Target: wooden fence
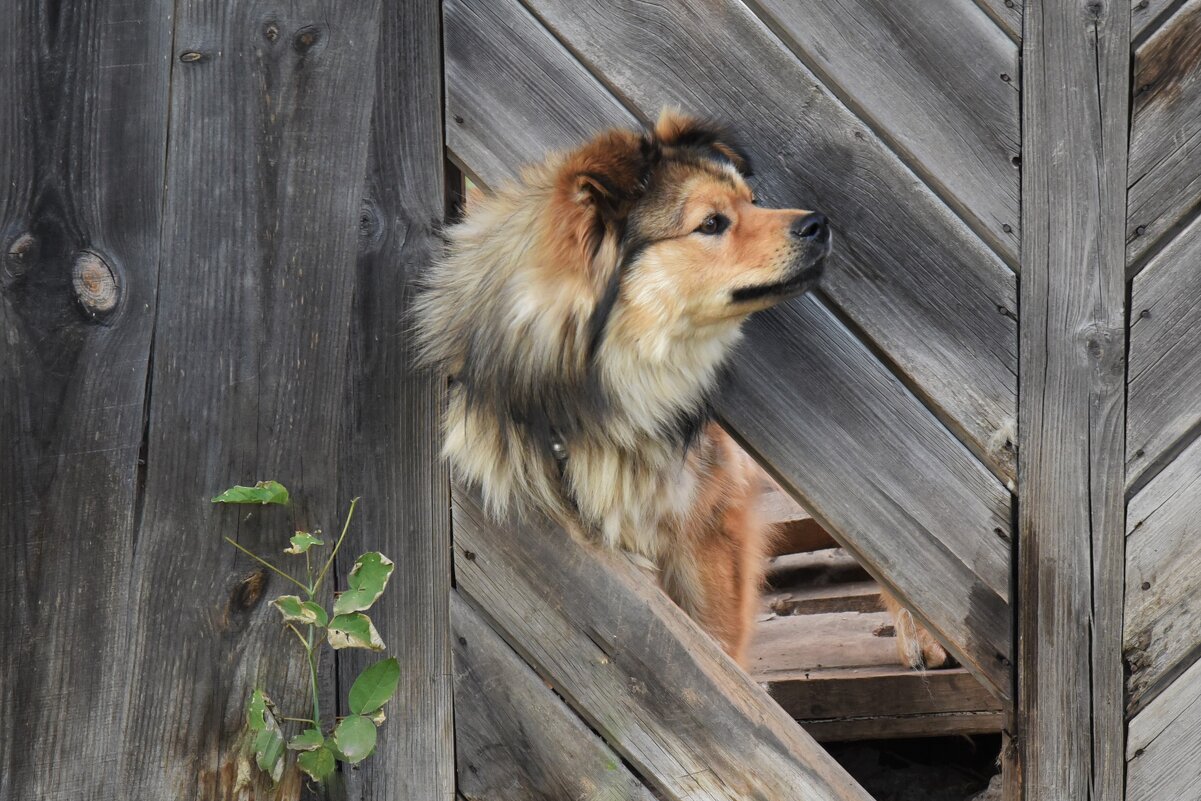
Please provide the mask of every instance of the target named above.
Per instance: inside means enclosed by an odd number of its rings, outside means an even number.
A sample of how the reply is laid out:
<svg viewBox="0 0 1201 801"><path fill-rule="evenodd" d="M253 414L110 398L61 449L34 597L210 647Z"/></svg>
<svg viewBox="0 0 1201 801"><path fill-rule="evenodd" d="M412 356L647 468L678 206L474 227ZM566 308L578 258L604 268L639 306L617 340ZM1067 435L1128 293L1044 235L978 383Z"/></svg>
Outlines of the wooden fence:
<svg viewBox="0 0 1201 801"><path fill-rule="evenodd" d="M555 0L200 2L196 0L11 0L0 54L0 540L5 546L0 588L0 798L257 798L237 773L236 748L247 689L302 670L265 602L278 583L221 544L222 533L266 551L288 527L329 527L352 495L364 496L355 544L377 548L396 559L395 593L375 619L403 662L404 686L375 758L340 776L348 798L869 799L821 747L620 557L581 548L548 525L489 522L470 490L454 489L437 458L438 381L413 370L404 308L456 185L444 177L445 158L485 187L605 125L642 125L668 103L728 120L749 143L767 203L819 208L831 217L840 243L822 291L756 318L720 415L742 442L880 582L912 608L1003 710L1006 801L1201 799L1201 580L1192 530L1201 467L1198 306L1201 190L1201 0L843 0L731 0L583 3ZM242 518L205 502L217 488L266 476L285 481L299 500L289 509ZM339 656L323 691L333 709L358 664ZM273 797L303 792L294 776Z"/></svg>

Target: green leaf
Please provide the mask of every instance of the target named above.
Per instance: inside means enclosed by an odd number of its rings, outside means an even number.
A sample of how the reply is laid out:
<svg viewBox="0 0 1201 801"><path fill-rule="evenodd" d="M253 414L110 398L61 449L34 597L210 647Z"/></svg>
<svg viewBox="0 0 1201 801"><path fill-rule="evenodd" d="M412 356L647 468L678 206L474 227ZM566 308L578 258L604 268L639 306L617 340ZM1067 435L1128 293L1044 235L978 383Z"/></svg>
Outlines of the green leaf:
<svg viewBox="0 0 1201 801"><path fill-rule="evenodd" d="M315 749L303 752L298 756L297 763L299 768L317 782L323 783L333 774L335 767L335 761L333 753L323 745Z"/></svg>
<svg viewBox="0 0 1201 801"><path fill-rule="evenodd" d="M356 715L369 715L382 707L396 691L400 676L400 668L396 658L388 658L371 665L360 674L353 684L349 692L349 710Z"/></svg>
<svg viewBox="0 0 1201 801"><path fill-rule="evenodd" d="M328 621L327 612L318 604L311 601L303 601L296 595L285 595L274 599L270 604L280 612L284 623L296 622L305 625L313 625L324 627Z"/></svg>
<svg viewBox="0 0 1201 801"><path fill-rule="evenodd" d="M315 728L310 728L292 738L286 747L290 750L305 751L312 751L322 747L324 740L323 736L319 730Z"/></svg>
<svg viewBox="0 0 1201 801"><path fill-rule="evenodd" d="M251 731L258 732L263 730L266 724L265 719L267 712L266 705L267 699L262 690L256 688L248 700L246 708L247 724Z"/></svg>
<svg viewBox="0 0 1201 801"><path fill-rule="evenodd" d="M336 727L331 738L333 745L342 756L344 760L352 764L356 764L373 752L376 744L377 732L375 724L367 717L355 715L344 718Z"/></svg>
<svg viewBox="0 0 1201 801"><path fill-rule="evenodd" d="M370 552L358 557L348 576L348 589L335 599L334 614L339 615L368 609L383 592L394 569L394 563L378 552Z"/></svg>
<svg viewBox="0 0 1201 801"><path fill-rule="evenodd" d="M253 743L256 765L271 777L273 782L278 783L282 776L284 765L284 739L280 728L273 712L270 700L261 690L255 688L247 705L247 722L251 731L257 732Z"/></svg>
<svg viewBox="0 0 1201 801"><path fill-rule="evenodd" d="M328 636L330 644L335 650L345 648L363 648L374 651L382 651L385 647L369 617L358 612L350 614L338 615L329 622L328 629Z"/></svg>
<svg viewBox="0 0 1201 801"><path fill-rule="evenodd" d="M283 505L289 503L289 495L287 489L277 481L259 481L254 487L249 487L238 485L231 488L210 500L215 503L250 504L254 503L265 504L278 504Z"/></svg>
<svg viewBox="0 0 1201 801"><path fill-rule="evenodd" d="M316 545L322 545L325 543L309 532L297 531L290 539L291 547L284 549L284 553L297 555L306 553L312 547ZM318 530L317 534L322 533Z"/></svg>

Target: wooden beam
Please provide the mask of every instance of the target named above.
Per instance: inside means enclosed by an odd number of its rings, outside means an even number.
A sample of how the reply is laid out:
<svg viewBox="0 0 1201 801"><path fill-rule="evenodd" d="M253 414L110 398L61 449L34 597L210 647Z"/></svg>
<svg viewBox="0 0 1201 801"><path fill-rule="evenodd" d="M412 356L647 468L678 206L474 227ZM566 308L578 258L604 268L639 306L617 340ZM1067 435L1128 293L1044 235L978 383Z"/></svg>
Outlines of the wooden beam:
<svg viewBox="0 0 1201 801"><path fill-rule="evenodd" d="M451 799L455 783L448 597L451 583L449 476L441 457L441 381L416 367L408 309L416 281L440 247L438 227L444 215L444 165L440 2L433 0L380 4L379 45L375 58L375 88L366 176L358 220L357 283L351 325L340 498L362 495L361 520L343 551L342 570L362 550L380 550L397 563L389 590L371 613L401 664L403 681L375 756L345 775L349 796L356 799ZM361 651L343 650L338 659L339 698L344 700L355 677L369 660Z"/></svg>
<svg viewBox="0 0 1201 801"><path fill-rule="evenodd" d="M1201 701L1201 662L1194 662L1190 668L1176 679L1168 689L1131 720L1126 755L1128 762L1126 781L1126 801L1162 801L1166 799L1193 800L1201 794Z"/></svg>
<svg viewBox="0 0 1201 801"><path fill-rule="evenodd" d="M455 738L459 793L471 801L543 801L547 799L611 798L632 801L653 801L653 796L597 734L590 730L537 674L483 620L456 591L451 597L454 643Z"/></svg>
<svg viewBox="0 0 1201 801"><path fill-rule="evenodd" d="M824 304L808 297L760 318L751 326L729 399L720 410L739 436L807 506L828 531L850 545L949 647L1002 697L1009 695L1010 614L1008 609L1010 497L1006 490ZM547 148L567 146L593 130L575 121L587 114L611 124L629 124L634 118L547 30L514 2L485 3L474 0L449 0L445 6L449 111L448 142L471 172L494 185L513 175L521 163L542 158ZM931 569L945 579L939 582L911 581Z"/></svg>
<svg viewBox="0 0 1201 801"><path fill-rule="evenodd" d="M545 520L497 523L487 517L476 494L456 486L454 493L455 561L459 591L487 614L494 628L659 795L672 801L695 798L764 801L798 797L820 801L871 801L855 781L746 675L625 556L581 544Z"/></svg>
<svg viewBox="0 0 1201 801"><path fill-rule="evenodd" d="M136 542L143 474L141 454L159 262L170 70L171 6L146 0L84 0L55 10L36 0L6 2L0 40L0 246L0 639L0 798L64 801L85 795L121 797L129 790L116 769L128 683L130 566Z"/></svg>
<svg viewBox="0 0 1201 801"><path fill-rule="evenodd" d="M1026 801L1117 801L1123 793L1123 740L1121 636L1124 526L1125 320L1124 241L1131 15L1126 0L1100 0L1086 4L1032 0L1025 7L1023 90L1023 225L1021 298L1020 503L1018 589L1020 742Z"/></svg>

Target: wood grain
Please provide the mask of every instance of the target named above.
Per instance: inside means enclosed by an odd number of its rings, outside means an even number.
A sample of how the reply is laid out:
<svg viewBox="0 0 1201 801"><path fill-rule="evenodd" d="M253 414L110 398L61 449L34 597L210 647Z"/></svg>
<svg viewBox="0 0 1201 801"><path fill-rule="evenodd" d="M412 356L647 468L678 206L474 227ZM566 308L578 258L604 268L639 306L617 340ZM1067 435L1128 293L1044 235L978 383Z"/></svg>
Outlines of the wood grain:
<svg viewBox="0 0 1201 801"><path fill-rule="evenodd" d="M1009 617L1005 602L1008 589L1009 495L1004 489L823 304L807 298L758 319L750 328L729 401L721 409L727 421L819 519L824 527L864 558L878 563L877 577L907 586L897 593L942 635L957 656L997 688L1008 687ZM448 75L472 88L469 93L448 85L451 119L463 118L448 129L448 140L469 171L494 185L514 173L517 163L541 159L547 147L561 147L590 133L584 128L570 128L579 97L592 98L584 108L602 107L609 123L622 123L621 106L596 80L576 66L570 54L522 10L510 4L484 4L471 0L454 0L446 5ZM494 107L548 123L519 129L505 124L487 132L471 122L489 120ZM937 564L947 580L933 584L905 580L925 573L917 565ZM516 92L511 89L521 80L546 90ZM526 60L515 66L513 53L527 54ZM914 563L904 570L896 569L910 558ZM474 28L461 34L466 19Z"/></svg>
<svg viewBox="0 0 1201 801"><path fill-rule="evenodd" d="M837 241L825 289L940 415L1001 477L1012 476L1012 452L1002 446L1013 421L1016 380L1015 275L942 202L915 182L911 172L873 135L740 3L723 2L708 10L678 2L650 5L636 3L572 4L550 0L530 4L536 14L630 105L640 118L653 118L662 106L673 104L729 122L747 143L758 169L757 190L768 205L819 207L831 216ZM488 59L493 74L479 79L499 89L485 109L453 111L465 120L489 120L493 104L502 107L532 102L517 91L523 80L503 73L510 56ZM735 54L756 53L753 72ZM558 94L539 92L532 101L540 105ZM459 48L449 40L450 62ZM467 0L473 9L481 0Z"/></svg>
<svg viewBox="0 0 1201 801"><path fill-rule="evenodd" d="M302 655L267 602L287 588L220 540L227 534L254 551L278 556L293 529L334 531L350 500L338 493L340 430L358 243L357 231L367 157L379 10L370 3L351 8L314 0L280 8L256 3L180 1L176 7L163 254L149 402L144 505L133 562L129 655L124 666L131 695L119 739L113 746L123 795L143 798L240 797L238 738L245 699L260 684L289 715L308 708ZM292 490L292 506L258 510L215 506L207 501L216 489L265 478L277 478ZM291 774L271 797L295 797L299 775Z"/></svg>
<svg viewBox="0 0 1201 801"><path fill-rule="evenodd" d="M1173 235L1176 229L1193 217L1201 197L1201 170L1198 159L1201 139L1201 0L1188 0L1136 51L1134 70L1134 96L1131 125L1129 175L1130 196L1127 229L1127 257L1132 269L1137 269L1141 259Z"/></svg>
<svg viewBox="0 0 1201 801"><path fill-rule="evenodd" d="M125 622L129 609L130 555L136 544L141 473L139 460L158 276L171 26L168 6L140 0L80 1L62 9L40 2L7 2L0 37L0 267L0 590L0 798L62 800L123 795L124 787L117 766L128 678L129 639Z"/></svg>
<svg viewBox="0 0 1201 801"><path fill-rule="evenodd" d="M1019 483L1024 488L1019 513L1019 742L1026 801L1121 799L1123 789L1123 670L1120 658L1124 528L1125 313L1124 240L1130 41L1130 16L1125 0L1079 4L1029 1L1025 7L1023 87L1023 200L1021 368Z"/></svg>
<svg viewBox="0 0 1201 801"><path fill-rule="evenodd" d="M1023 33L1022 16L1023 0L977 0L979 6L1016 42L1020 44Z"/></svg>
<svg viewBox="0 0 1201 801"><path fill-rule="evenodd" d="M471 801L538 801L553 799L621 799L631 801L653 801L653 796L600 738L585 725L456 592L451 597L454 643L455 736L460 794Z"/></svg>
<svg viewBox="0 0 1201 801"><path fill-rule="evenodd" d="M1129 502L1125 599L1124 652L1129 669L1128 708L1131 714L1146 705L1196 657L1201 639L1201 577L1197 569L1201 555L1201 545L1194 533L1201 505L1201 441L1194 441L1189 447Z"/></svg>
<svg viewBox="0 0 1201 801"><path fill-rule="evenodd" d="M1170 688L1152 702L1130 722L1127 747L1126 801L1158 801L1169 798L1190 801L1201 798L1201 661L1195 663L1175 681Z"/></svg>
<svg viewBox="0 0 1201 801"><path fill-rule="evenodd" d="M1201 220L1180 233L1135 279L1132 285L1128 383L1129 412L1126 437L1127 485L1134 490L1142 486L1195 437L1201 416L1197 400L1201 390L1201 275L1196 267L1201 256Z"/></svg>
<svg viewBox="0 0 1201 801"><path fill-rule="evenodd" d="M1020 150L1017 46L973 0L932 3L920 0L752 0L751 5L787 46L948 204L1011 265L1016 265L1020 239L1018 202ZM864 54L871 53L871 67L865 69Z"/></svg>
<svg viewBox="0 0 1201 801"><path fill-rule="evenodd" d="M455 561L459 591L490 615L491 622L513 648L665 799L699 798L750 801L795 797L871 801L864 791L645 576L621 555L582 545L545 521L497 524L487 518L473 492L456 486L454 493Z"/></svg>
<svg viewBox="0 0 1201 801"><path fill-rule="evenodd" d="M397 563L390 588L371 613L402 668L403 681L374 757L347 774L347 791L352 799L452 799L455 785L448 599L451 579L448 473L440 457L441 381L416 367L407 311L418 277L439 249L444 196L440 5L436 0L381 4L369 149L362 195L348 197L357 207L358 258L344 409L345 435L339 474L342 497L363 496L361 520L339 561L342 575L358 552L379 549ZM367 660L361 652L340 651L338 665L339 698L343 699Z"/></svg>

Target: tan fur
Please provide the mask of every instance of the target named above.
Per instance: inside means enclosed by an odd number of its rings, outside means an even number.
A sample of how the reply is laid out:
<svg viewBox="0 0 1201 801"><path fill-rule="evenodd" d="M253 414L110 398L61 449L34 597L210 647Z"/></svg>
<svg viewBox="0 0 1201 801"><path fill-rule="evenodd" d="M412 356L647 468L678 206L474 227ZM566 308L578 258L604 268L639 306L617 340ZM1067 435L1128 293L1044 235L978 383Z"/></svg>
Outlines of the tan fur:
<svg viewBox="0 0 1201 801"><path fill-rule="evenodd" d="M612 131L526 170L518 181L472 199L465 220L449 229L446 256L431 268L415 311L424 357L453 376L444 422L445 454L460 477L479 486L492 514L547 513L590 542L631 552L652 566L666 592L739 660L743 660L763 572L765 531L756 514L758 483L754 467L705 413L723 364L738 341L746 316L807 288L815 281L829 243L803 240L794 229L809 211L759 209L744 178L745 156L715 128L669 111L651 132ZM718 235L701 231L718 215L729 223Z"/></svg>

